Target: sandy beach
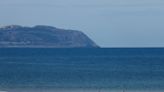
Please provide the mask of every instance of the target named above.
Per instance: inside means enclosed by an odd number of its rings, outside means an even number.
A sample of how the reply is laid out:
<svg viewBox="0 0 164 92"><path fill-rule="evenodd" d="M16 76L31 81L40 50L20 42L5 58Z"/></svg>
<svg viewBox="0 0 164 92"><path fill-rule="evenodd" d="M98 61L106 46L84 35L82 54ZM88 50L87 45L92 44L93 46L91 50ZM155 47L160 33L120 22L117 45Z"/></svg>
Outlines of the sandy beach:
<svg viewBox="0 0 164 92"><path fill-rule="evenodd" d="M120 90L115 90L111 89L113 90L107 89L100 89L102 90L98 89L11 89L7 90L4 90L0 91L1 92L163 92L164 90L121 90L119 89Z"/></svg>

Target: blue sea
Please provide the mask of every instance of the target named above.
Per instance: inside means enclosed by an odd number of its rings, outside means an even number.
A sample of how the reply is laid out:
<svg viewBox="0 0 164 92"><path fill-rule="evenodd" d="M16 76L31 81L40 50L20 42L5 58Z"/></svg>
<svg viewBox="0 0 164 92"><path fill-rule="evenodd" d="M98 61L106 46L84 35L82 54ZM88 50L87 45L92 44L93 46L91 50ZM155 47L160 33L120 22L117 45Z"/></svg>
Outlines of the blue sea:
<svg viewBox="0 0 164 92"><path fill-rule="evenodd" d="M108 48L84 49L80 48L72 49L68 49L38 48L1 48L0 51L0 90L5 90L18 88L23 89L50 89L55 88L60 89L79 89L77 88L84 89L111 89L116 90L114 89L139 90L164 90L164 48Z"/></svg>

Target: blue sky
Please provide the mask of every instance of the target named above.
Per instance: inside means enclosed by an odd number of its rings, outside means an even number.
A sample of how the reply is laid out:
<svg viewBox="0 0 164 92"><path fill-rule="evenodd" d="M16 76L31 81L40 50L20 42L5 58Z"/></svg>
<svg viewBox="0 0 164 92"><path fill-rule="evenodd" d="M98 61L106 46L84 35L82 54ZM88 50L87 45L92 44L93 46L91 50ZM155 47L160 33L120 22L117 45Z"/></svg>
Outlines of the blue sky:
<svg viewBox="0 0 164 92"><path fill-rule="evenodd" d="M164 47L164 0L0 0L0 26L14 24L26 26L43 25L49 25L61 28L70 29L74 29L82 31L95 41L99 45L105 47Z"/></svg>

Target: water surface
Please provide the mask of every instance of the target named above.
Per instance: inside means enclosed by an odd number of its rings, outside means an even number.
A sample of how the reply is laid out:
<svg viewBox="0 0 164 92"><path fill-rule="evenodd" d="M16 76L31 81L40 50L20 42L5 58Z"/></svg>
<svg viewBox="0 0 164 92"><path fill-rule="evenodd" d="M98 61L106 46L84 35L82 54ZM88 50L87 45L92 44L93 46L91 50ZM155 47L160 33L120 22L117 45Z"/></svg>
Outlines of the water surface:
<svg viewBox="0 0 164 92"><path fill-rule="evenodd" d="M103 49L60 49L45 49L15 48L0 48L0 89L4 90L15 89L55 89L53 88L60 89L107 89L116 90L116 89L120 90L124 89L133 90L164 90L164 48L151 48L147 49L143 48L122 48L113 49L115 48Z"/></svg>

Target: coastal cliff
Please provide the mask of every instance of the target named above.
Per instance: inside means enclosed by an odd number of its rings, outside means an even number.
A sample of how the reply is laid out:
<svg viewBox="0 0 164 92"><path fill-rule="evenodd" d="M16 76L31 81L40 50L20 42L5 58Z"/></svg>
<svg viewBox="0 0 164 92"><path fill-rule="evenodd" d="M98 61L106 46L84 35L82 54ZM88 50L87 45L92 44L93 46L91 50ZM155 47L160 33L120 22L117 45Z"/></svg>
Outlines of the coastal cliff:
<svg viewBox="0 0 164 92"><path fill-rule="evenodd" d="M87 36L83 33L79 31L73 30L69 30L61 29L54 27L50 26L46 26L40 25L32 27L25 27L17 25L11 25L9 26L1 27L0 30L0 47L30 47L35 48L39 47L52 48L97 48L98 46Z"/></svg>

